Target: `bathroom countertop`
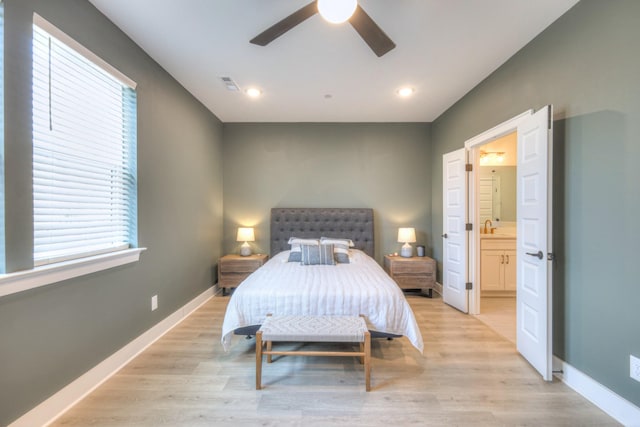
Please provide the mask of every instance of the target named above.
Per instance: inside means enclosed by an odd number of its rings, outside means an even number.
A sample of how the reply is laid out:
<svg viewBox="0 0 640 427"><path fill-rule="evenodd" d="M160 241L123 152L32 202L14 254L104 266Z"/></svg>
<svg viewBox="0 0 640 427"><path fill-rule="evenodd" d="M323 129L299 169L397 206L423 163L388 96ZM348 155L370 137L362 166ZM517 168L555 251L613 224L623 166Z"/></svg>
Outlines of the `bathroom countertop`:
<svg viewBox="0 0 640 427"><path fill-rule="evenodd" d="M513 239L517 238L515 233L503 232L495 232L492 234L489 233L485 234L480 233L480 238L483 239Z"/></svg>

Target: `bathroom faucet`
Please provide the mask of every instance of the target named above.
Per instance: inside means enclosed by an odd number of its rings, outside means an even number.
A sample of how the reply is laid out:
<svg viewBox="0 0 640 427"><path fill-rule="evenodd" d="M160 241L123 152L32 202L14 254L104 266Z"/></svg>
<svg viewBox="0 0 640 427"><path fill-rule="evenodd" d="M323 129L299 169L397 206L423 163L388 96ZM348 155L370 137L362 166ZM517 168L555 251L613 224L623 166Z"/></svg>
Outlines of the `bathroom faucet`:
<svg viewBox="0 0 640 427"><path fill-rule="evenodd" d="M492 227L492 223L491 219L487 219L484 224L484 229L483 233L486 234L488 233L487 224L488 222L491 228Z"/></svg>

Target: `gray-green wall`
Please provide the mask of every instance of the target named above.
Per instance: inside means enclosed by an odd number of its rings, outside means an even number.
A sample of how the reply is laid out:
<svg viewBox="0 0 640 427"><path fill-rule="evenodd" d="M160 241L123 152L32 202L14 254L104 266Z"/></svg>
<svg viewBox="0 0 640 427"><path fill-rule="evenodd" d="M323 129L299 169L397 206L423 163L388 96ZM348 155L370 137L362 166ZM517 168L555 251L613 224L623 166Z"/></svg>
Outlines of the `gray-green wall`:
<svg viewBox="0 0 640 427"><path fill-rule="evenodd" d="M256 226L256 240L253 251L269 253L269 216L271 207L369 207L374 209L376 248L376 256L379 261L384 253L399 251L401 245L397 243L397 228L403 226L416 227L418 244L424 244L430 239L431 211L429 195L431 186L429 125L417 123L376 123L327 123L237 124L224 124L224 247L226 252L239 252L239 243L235 242L235 232L238 226Z"/></svg>
<svg viewBox="0 0 640 427"><path fill-rule="evenodd" d="M637 219L640 208L640 169L637 164L640 153L640 58L637 47L640 40L640 2L635 0L583 0L574 7L433 123L432 202L432 236L438 236L442 229L442 154L463 147L464 141L528 109L554 104L554 249L559 259L554 267L553 304L554 354L636 405L640 407L640 383L629 378L629 354L640 356L640 309L640 264L636 259L640 234L640 223ZM435 256L441 266L442 246L439 238L433 241Z"/></svg>
<svg viewBox="0 0 640 427"><path fill-rule="evenodd" d="M139 246L147 248L139 262L0 298L0 425L6 425L47 398L211 286L215 281L215 264L222 252L222 124L122 33L85 0L5 0L5 156L7 269L19 269L31 266L31 81L31 47L32 15L35 11L138 83L138 178ZM159 295L159 309L150 312L151 295Z"/></svg>

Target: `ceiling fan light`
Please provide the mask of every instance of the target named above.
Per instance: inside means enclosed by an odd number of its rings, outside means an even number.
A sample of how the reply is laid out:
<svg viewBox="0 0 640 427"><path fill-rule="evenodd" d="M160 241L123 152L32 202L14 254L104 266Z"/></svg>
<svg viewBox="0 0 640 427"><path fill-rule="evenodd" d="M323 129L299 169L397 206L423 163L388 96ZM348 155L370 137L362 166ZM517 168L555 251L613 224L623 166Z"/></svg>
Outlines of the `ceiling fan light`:
<svg viewBox="0 0 640 427"><path fill-rule="evenodd" d="M345 22L352 16L356 9L357 5L357 0L318 0L317 3L319 12L322 17L329 22L335 24L339 24Z"/></svg>

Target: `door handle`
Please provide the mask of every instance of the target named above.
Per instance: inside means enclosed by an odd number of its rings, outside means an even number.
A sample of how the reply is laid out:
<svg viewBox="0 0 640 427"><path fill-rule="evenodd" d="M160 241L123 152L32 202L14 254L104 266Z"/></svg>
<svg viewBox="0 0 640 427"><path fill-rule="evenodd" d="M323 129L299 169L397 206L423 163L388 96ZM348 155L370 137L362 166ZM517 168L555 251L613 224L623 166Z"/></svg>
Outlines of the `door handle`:
<svg viewBox="0 0 640 427"><path fill-rule="evenodd" d="M528 252L525 254L536 257L540 259L543 259L544 255L542 251L538 251L537 253L530 253Z"/></svg>
<svg viewBox="0 0 640 427"><path fill-rule="evenodd" d="M443 233L445 234L442 234L442 237L446 239L447 237L448 239L448 237L447 233Z"/></svg>

